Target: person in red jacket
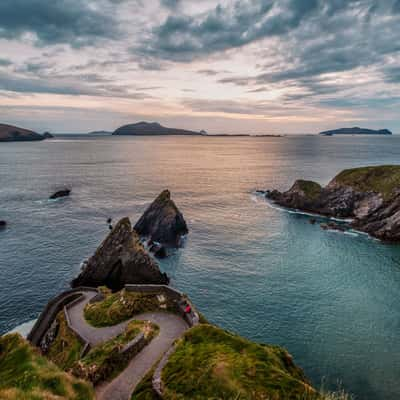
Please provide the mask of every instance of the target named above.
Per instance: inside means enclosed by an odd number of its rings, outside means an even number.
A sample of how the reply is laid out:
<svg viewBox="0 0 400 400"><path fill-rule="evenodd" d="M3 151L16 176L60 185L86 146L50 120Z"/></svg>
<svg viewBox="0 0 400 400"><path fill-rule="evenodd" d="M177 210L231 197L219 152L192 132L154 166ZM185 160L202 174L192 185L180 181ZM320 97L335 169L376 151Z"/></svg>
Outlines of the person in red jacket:
<svg viewBox="0 0 400 400"><path fill-rule="evenodd" d="M184 310L186 314L190 314L191 312L191 308L190 304L187 303L187 304Z"/></svg>

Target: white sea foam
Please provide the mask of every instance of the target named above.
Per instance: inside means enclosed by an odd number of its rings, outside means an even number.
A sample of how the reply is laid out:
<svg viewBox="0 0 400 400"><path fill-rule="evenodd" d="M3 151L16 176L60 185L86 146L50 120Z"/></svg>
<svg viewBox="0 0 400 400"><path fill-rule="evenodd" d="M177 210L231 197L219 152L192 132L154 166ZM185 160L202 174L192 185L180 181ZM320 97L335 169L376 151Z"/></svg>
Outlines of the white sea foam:
<svg viewBox="0 0 400 400"><path fill-rule="evenodd" d="M26 338L36 321L36 319L29 321L21 324L14 328L10 331L8 332L9 334L14 333L18 333L25 338Z"/></svg>

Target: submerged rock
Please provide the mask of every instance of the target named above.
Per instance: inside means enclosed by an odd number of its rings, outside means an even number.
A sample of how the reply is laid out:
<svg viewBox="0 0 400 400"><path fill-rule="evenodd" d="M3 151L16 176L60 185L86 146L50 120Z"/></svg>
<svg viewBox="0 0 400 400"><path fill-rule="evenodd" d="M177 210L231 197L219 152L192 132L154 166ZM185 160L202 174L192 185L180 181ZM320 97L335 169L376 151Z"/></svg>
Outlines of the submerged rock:
<svg viewBox="0 0 400 400"><path fill-rule="evenodd" d="M157 263L149 255L144 248L137 233L132 230L131 224L129 218L122 218L116 225L96 251L94 255L87 261L78 277L73 280L71 284L72 287L85 286L96 287L105 285L113 290L118 290L124 287L125 284L169 284L169 279L166 274L161 272Z"/></svg>
<svg viewBox="0 0 400 400"><path fill-rule="evenodd" d="M367 167L344 170L333 179L326 187L322 188L319 184L309 181L296 181L290 190L281 192L275 190L266 192L266 197L282 206L319 214L330 217L352 219L351 226L358 230L366 232L372 236L385 241L400 242L400 166L381 166ZM337 227L327 226L331 229L338 229ZM344 226L339 224L340 231Z"/></svg>
<svg viewBox="0 0 400 400"><path fill-rule="evenodd" d="M170 192L168 190L164 190L148 208L136 224L134 229L141 237L148 237L151 241L160 243L165 246L170 247L179 247L182 243L182 236L188 233L187 225L181 212L180 212L171 198Z"/></svg>
<svg viewBox="0 0 400 400"><path fill-rule="evenodd" d="M49 197L49 199L57 199L62 197L66 197L70 195L71 191L70 189L63 189L56 192Z"/></svg>

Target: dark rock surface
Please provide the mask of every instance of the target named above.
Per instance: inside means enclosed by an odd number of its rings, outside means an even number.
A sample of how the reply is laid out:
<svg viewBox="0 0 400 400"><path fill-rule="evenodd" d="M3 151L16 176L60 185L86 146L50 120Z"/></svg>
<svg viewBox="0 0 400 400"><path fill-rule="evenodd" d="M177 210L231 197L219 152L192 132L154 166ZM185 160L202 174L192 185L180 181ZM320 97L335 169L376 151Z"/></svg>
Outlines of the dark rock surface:
<svg viewBox="0 0 400 400"><path fill-rule="evenodd" d="M149 136L172 135L186 135L190 136L197 135L201 135L201 133L193 131L175 128L168 128L161 125L155 122L151 123L145 122L138 122L140 123L131 124L123 126L114 131L112 135L124 135Z"/></svg>
<svg viewBox="0 0 400 400"><path fill-rule="evenodd" d="M134 229L140 236L149 238L151 241L156 242L168 247L179 247L182 243L182 236L188 233L187 225L181 212L180 212L171 198L170 192L168 190L164 190L148 208L136 224Z"/></svg>
<svg viewBox="0 0 400 400"><path fill-rule="evenodd" d="M4 124L0 124L0 142L4 142L37 141L44 140L43 136L33 131L27 129L21 128L15 126Z"/></svg>
<svg viewBox="0 0 400 400"><path fill-rule="evenodd" d="M0 229L5 228L7 226L7 222L4 220L0 220Z"/></svg>
<svg viewBox="0 0 400 400"><path fill-rule="evenodd" d="M49 132L44 132L46 133L42 133L44 134L42 135L44 139L50 139L55 137Z"/></svg>
<svg viewBox="0 0 400 400"><path fill-rule="evenodd" d="M49 197L49 199L57 199L62 197L66 197L70 195L71 191L70 189L63 189L56 192Z"/></svg>
<svg viewBox="0 0 400 400"><path fill-rule="evenodd" d="M365 232L381 240L391 242L400 242L400 166L376 166L343 171L338 175L325 187L320 190L308 191L301 190L304 185L298 183L308 181L297 181L287 192L280 192L275 190L266 192L266 197L278 204L285 207L319 214L330 217L352 219L350 226L355 229ZM325 228L344 230L341 224L334 226L330 224Z"/></svg>
<svg viewBox="0 0 400 400"><path fill-rule="evenodd" d="M383 129L377 130L363 128L357 127L354 127L350 128L343 128L331 130L320 132L320 135L328 136L339 135L392 135L392 132L387 129Z"/></svg>
<svg viewBox="0 0 400 400"><path fill-rule="evenodd" d="M122 218L116 225L96 251L94 255L87 261L83 269L78 277L72 281L71 286L74 287L84 286L95 287L105 285L114 290L118 290L124 287L125 284L168 284L169 280L166 274L161 272L158 265L148 254L145 250L136 232L132 230L131 224L129 218Z"/></svg>

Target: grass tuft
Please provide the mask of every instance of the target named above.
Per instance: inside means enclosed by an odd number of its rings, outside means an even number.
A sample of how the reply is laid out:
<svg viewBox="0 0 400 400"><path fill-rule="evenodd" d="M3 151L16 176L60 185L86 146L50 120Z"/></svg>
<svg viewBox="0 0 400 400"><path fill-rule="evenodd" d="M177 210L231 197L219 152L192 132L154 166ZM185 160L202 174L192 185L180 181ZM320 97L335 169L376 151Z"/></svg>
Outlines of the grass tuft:
<svg viewBox="0 0 400 400"><path fill-rule="evenodd" d="M371 191L381 193L384 199L389 200L393 195L396 189L400 189L400 166L394 165L384 165L378 166L364 167L344 170L334 178L333 182L343 185L352 187L355 190L364 192Z"/></svg>
<svg viewBox="0 0 400 400"><path fill-rule="evenodd" d="M38 350L34 348L18 334L10 334L0 338L0 398L6 400L20 400L51 399L62 398L68 400L89 400L94 398L94 393L90 384L79 380L62 371L54 364L38 353Z"/></svg>
<svg viewBox="0 0 400 400"><path fill-rule="evenodd" d="M93 326L98 327L111 326L127 320L140 313L152 311L159 309L160 305L156 294L152 293L140 293L130 292L124 289L116 293L112 293L109 291L102 291L105 295L105 299L99 302L89 304L85 307L84 314L86 320Z"/></svg>

